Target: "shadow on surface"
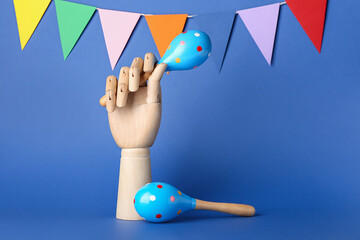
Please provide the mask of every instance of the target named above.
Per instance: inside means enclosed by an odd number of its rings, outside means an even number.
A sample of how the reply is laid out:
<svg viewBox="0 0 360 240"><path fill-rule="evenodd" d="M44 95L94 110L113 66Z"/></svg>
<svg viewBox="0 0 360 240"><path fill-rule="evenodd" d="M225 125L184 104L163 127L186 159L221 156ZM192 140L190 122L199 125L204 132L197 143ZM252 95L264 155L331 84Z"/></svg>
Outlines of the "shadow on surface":
<svg viewBox="0 0 360 240"><path fill-rule="evenodd" d="M261 213L257 213L252 217L244 217L233 215L226 215L220 214L222 215L213 214L199 215L195 215L181 216L170 221L165 223L173 223L188 222L205 221L209 220L232 219L236 219L236 218L240 219L247 220L251 218L255 218L264 215Z"/></svg>

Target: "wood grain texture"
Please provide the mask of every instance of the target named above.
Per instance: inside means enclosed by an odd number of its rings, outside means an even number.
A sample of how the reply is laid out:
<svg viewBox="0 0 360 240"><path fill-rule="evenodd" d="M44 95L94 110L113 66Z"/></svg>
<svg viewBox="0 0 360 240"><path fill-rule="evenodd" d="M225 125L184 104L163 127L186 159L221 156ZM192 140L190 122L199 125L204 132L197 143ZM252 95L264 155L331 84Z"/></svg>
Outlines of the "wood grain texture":
<svg viewBox="0 0 360 240"><path fill-rule="evenodd" d="M122 107L126 105L129 92L128 86L129 84L129 68L127 67L122 67L120 71L118 83L117 97L116 104L118 107Z"/></svg>
<svg viewBox="0 0 360 240"><path fill-rule="evenodd" d="M200 210L209 210L232 214L240 216L244 216L249 217L254 216L255 212L255 208L253 206L241 204L229 203L224 203L212 202L204 201L196 199L196 204L195 209Z"/></svg>
<svg viewBox="0 0 360 240"><path fill-rule="evenodd" d="M134 149L123 149L121 153L120 169L119 178L118 193L116 214L116 218L123 220L143 220L136 211L134 205L134 198L137 191L143 186L147 183L151 182L150 150L147 148L136 148Z"/></svg>
<svg viewBox="0 0 360 240"><path fill-rule="evenodd" d="M140 76L143 69L144 62L142 58L140 57L138 57L133 60L133 61L129 71L129 88L130 92L135 92L139 89L140 83Z"/></svg>
<svg viewBox="0 0 360 240"><path fill-rule="evenodd" d="M99 103L107 109L110 128L113 137L117 145L122 148L120 168L118 196L116 218L124 220L139 220L143 219L137 213L134 208L133 201L135 194L142 186L151 181L150 156L149 148L153 145L157 135L160 126L161 118L162 105L160 81L167 67L164 63L156 65L156 57L149 53L145 55L145 62L140 58L135 58L130 68L125 66L121 69L118 82L115 76L108 76L106 83L106 94L100 99Z"/></svg>
<svg viewBox="0 0 360 240"><path fill-rule="evenodd" d="M108 112L112 112L115 110L116 104L117 83L117 80L115 76L111 75L107 77L106 84L106 107Z"/></svg>
<svg viewBox="0 0 360 240"><path fill-rule="evenodd" d="M135 93L129 93L126 106L120 108L116 106L116 111L108 112L109 123L112 135L118 146L122 148L146 148L152 146L156 138L160 126L162 109L161 106L161 102L153 103L146 103L147 93L147 87L142 87Z"/></svg>

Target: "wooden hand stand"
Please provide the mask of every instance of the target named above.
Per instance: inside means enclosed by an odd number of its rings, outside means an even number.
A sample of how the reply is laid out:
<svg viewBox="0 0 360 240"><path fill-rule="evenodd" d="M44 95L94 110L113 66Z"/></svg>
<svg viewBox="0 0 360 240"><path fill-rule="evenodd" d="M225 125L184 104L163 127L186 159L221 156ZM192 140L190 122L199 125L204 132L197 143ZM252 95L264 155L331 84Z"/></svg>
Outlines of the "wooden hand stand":
<svg viewBox="0 0 360 240"><path fill-rule="evenodd" d="M122 148L119 179L117 206L116 217L123 220L141 220L134 207L133 202L135 194L142 186L151 181L150 151L149 149L153 144L155 140L160 126L161 116L161 92L160 81L167 67L164 63L156 65L157 60L152 53L146 53L144 60L139 57L134 59L130 68L124 66L120 71L119 82L114 75L108 77L106 83L106 94L100 100L100 105L105 106L108 112L109 123L112 135L118 146Z"/></svg>
<svg viewBox="0 0 360 240"><path fill-rule="evenodd" d="M147 183L151 183L151 171L150 156L150 152L149 148L135 148L131 149L123 149L121 153L120 172L119 177L118 194L117 203L116 218L124 220L140 220L142 219L138 214L135 209L133 203L136 192L143 186Z"/></svg>

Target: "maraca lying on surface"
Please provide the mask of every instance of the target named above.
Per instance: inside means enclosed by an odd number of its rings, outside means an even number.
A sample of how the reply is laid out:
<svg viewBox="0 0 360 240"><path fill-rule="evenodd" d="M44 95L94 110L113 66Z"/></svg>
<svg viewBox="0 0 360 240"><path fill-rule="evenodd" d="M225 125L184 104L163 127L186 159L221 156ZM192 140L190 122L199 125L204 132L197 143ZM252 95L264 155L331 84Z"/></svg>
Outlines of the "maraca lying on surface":
<svg viewBox="0 0 360 240"><path fill-rule="evenodd" d="M149 183L142 187L136 194L134 200L135 209L141 217L150 222L163 222L171 220L183 212L194 209L203 210L211 210L226 213L242 216L253 216L255 213L255 208L249 205L240 204L224 203L209 202L196 199L190 197L169 184L160 182L152 182L154 183Z"/></svg>

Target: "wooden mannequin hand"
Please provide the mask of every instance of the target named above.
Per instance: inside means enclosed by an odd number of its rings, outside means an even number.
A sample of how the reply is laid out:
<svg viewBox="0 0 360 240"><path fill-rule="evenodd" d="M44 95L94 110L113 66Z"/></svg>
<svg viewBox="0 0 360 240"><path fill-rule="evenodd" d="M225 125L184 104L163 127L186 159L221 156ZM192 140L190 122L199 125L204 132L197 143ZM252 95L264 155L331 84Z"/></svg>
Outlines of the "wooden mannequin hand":
<svg viewBox="0 0 360 240"><path fill-rule="evenodd" d="M106 106L107 110L111 132L115 141L120 148L147 148L152 146L156 138L160 126L161 116L161 92L160 81L166 69L167 65L163 64L156 65L156 57L151 53L145 54L145 61L139 57L134 59L130 68L126 67L121 68L120 72L119 81L113 76L108 76L106 83L106 94L100 100L100 105Z"/></svg>

